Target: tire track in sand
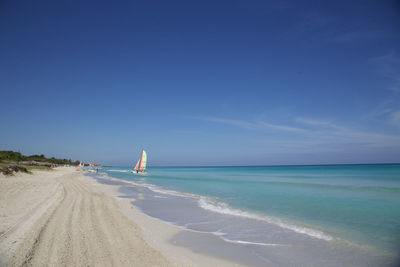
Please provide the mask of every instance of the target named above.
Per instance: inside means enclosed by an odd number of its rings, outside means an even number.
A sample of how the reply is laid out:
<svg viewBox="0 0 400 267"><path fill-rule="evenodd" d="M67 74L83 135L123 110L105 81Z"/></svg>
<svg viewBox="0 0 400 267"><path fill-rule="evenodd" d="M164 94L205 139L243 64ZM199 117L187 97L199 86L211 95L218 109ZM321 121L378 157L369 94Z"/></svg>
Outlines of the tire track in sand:
<svg viewBox="0 0 400 267"><path fill-rule="evenodd" d="M94 188L78 179L81 174L74 173L54 179L62 189L62 196L53 201L51 208L38 220L30 230L30 235L25 238L22 244L8 262L10 266L19 266L23 265L30 266L170 266L169 262L157 251L148 246L142 238L138 227L119 212L116 201L102 193L96 192Z"/></svg>

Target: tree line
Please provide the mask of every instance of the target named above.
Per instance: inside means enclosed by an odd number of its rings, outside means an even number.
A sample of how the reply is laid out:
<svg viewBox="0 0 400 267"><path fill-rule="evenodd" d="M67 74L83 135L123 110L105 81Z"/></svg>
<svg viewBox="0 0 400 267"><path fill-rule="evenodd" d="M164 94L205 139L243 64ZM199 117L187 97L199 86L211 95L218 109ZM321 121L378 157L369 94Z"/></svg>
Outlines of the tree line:
<svg viewBox="0 0 400 267"><path fill-rule="evenodd" d="M23 155L19 152L9 151L0 151L0 161L12 161L16 162L23 161L29 161L46 162L54 164L65 165L65 164L72 165L79 165L80 161L79 160L73 161L70 159L58 159L53 157L49 158L46 157L42 154L38 155L33 155L27 156Z"/></svg>

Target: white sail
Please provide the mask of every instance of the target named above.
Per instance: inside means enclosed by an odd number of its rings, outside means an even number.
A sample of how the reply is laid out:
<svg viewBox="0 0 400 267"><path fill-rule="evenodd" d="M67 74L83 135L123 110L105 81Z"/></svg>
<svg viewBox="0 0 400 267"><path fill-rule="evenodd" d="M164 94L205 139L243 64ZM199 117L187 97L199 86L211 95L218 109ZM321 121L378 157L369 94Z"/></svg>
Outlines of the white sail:
<svg viewBox="0 0 400 267"><path fill-rule="evenodd" d="M134 168L134 170L139 170L139 168L140 158Z"/></svg>
<svg viewBox="0 0 400 267"><path fill-rule="evenodd" d="M142 150L141 156L140 157L138 161L133 169L134 170L138 173L145 173L147 162L147 154L145 150Z"/></svg>
<svg viewBox="0 0 400 267"><path fill-rule="evenodd" d="M147 155L146 151L143 150L142 153L139 166L139 170L143 172L145 171L147 163Z"/></svg>

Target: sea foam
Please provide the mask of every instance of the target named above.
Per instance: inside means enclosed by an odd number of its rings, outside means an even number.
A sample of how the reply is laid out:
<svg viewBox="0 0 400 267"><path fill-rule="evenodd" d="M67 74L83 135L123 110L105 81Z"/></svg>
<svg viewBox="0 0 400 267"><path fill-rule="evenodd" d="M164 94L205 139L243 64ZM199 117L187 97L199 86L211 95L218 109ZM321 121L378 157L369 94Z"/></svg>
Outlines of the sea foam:
<svg viewBox="0 0 400 267"><path fill-rule="evenodd" d="M116 172L127 173L130 171L128 170L120 170L117 169L113 170L106 170L110 172Z"/></svg>
<svg viewBox="0 0 400 267"><path fill-rule="evenodd" d="M188 193L172 190L168 190L156 185L144 183L140 183L127 180L124 180L124 182L137 186L144 187L152 191L160 194L164 194L177 197L181 197L198 199L197 203L200 208L210 211L215 212L222 214L258 220L281 227L281 228L286 229L315 238L328 241L333 240L333 237L319 230L309 228L305 226L297 225L293 223L286 222L278 218L270 216L261 215L253 213L239 209L230 207L229 205L223 202L216 201L208 197L203 196L194 194ZM107 175L105 175L108 179L112 180L121 181L121 179L112 178ZM238 242L230 240L229 242ZM245 241L239 241L242 242L247 242Z"/></svg>
<svg viewBox="0 0 400 267"><path fill-rule="evenodd" d="M258 220L278 226L282 228L290 230L298 233L307 235L319 239L328 241L333 240L333 237L321 231L303 226L297 225L291 223L285 222L278 218L268 216L260 215L253 213L230 207L228 204L221 202L216 202L202 196L198 201L198 205L203 209L228 215L236 216Z"/></svg>

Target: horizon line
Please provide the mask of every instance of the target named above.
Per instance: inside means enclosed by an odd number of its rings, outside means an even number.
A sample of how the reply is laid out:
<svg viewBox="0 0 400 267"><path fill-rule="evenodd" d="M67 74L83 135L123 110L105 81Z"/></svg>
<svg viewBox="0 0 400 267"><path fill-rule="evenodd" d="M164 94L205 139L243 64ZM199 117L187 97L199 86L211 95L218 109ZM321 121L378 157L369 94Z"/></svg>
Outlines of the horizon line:
<svg viewBox="0 0 400 267"><path fill-rule="evenodd" d="M396 163L339 163L317 164L288 164L266 165L167 165L169 166L163 165L151 165L146 167L172 167L170 168L177 167L300 167L305 166L303 167L310 166L337 166L350 165L348 166L355 165L400 165L400 162ZM125 167L127 166L117 165L103 165L103 167Z"/></svg>

